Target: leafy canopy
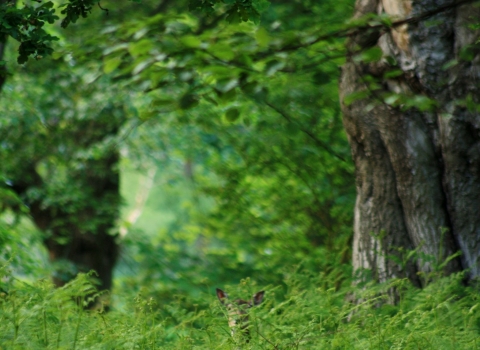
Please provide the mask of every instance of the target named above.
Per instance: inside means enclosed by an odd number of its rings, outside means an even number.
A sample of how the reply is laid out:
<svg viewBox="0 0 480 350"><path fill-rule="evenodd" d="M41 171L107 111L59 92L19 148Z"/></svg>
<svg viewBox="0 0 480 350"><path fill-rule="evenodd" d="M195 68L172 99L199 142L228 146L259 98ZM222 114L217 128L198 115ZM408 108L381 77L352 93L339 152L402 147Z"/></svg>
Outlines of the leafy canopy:
<svg viewBox="0 0 480 350"><path fill-rule="evenodd" d="M51 42L60 39L56 36L52 35L44 28L45 24L52 24L61 18L57 15L58 9L62 17L61 27L66 28L72 23L76 23L79 18L86 18L91 12L95 4L108 15L109 10L101 6L100 1L92 0L70 0L58 6L52 1L34 1L33 6L26 3L20 8L16 8L16 1L7 0L0 3L0 33L6 37L10 37L20 42L18 52L17 63L24 64L30 56L39 59L53 53ZM216 5L221 4L229 5L225 15L229 22L237 22L251 20L258 22L261 14L269 5L269 0L251 0L247 1L237 0L212 1L196 0L190 0L188 7L192 10L200 10L206 13L213 13ZM140 0L129 0L139 4Z"/></svg>

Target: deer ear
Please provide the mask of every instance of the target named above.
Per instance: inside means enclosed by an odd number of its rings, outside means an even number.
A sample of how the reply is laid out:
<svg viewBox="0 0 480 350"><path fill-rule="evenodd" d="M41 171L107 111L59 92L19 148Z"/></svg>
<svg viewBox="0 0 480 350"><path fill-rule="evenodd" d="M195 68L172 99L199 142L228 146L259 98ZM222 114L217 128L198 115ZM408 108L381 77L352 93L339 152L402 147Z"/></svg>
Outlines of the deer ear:
<svg viewBox="0 0 480 350"><path fill-rule="evenodd" d="M228 294L226 293L222 290L218 288L216 288L216 294L221 303L224 304L226 299L228 299Z"/></svg>
<svg viewBox="0 0 480 350"><path fill-rule="evenodd" d="M258 304L262 303L265 291L261 291L254 294L253 299L253 305L260 305Z"/></svg>

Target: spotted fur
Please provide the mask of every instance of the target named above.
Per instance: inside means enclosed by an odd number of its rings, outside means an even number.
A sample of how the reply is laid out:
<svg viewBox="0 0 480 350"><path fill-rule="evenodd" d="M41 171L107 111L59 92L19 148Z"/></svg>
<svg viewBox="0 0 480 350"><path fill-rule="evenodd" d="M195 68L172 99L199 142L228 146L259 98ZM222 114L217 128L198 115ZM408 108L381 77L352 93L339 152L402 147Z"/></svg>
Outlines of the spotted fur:
<svg viewBox="0 0 480 350"><path fill-rule="evenodd" d="M248 309L252 307L260 304L263 300L264 295L265 291L260 291L254 294L251 300L247 301L242 299L238 299L233 301L229 301L228 294L218 288L216 290L216 294L219 300L225 307L227 311L229 328L230 327L232 336L234 336L238 333L242 334L245 338L246 342L248 342L250 337L249 326L249 322Z"/></svg>

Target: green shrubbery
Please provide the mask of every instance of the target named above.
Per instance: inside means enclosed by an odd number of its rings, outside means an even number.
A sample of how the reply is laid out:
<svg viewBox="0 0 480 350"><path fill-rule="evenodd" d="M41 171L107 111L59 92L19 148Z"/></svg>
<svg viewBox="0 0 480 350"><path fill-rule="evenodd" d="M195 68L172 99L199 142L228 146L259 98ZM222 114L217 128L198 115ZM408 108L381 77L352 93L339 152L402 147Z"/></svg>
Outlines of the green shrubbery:
<svg viewBox="0 0 480 350"><path fill-rule="evenodd" d="M7 265L2 270L3 291L0 301L0 349L236 349L239 345L243 349L474 349L480 348L480 320L478 290L462 285L463 275L459 274L439 278L421 290L413 287L406 280L394 280L382 285L372 284L354 288L345 276L345 282L337 289L333 286L338 283L338 271L319 276L301 269L285 271L285 284L265 286L266 296L262 305L250 309L251 341L245 345L242 339L232 338L222 307L211 290L190 295L174 294L168 303L148 297L149 290L136 294L124 288L115 288L114 308L109 312L84 311L75 301L90 293L92 287L84 274L63 288L55 289L49 281L41 280L31 283L22 282L9 275ZM247 298L260 288L251 279L245 279L235 286L224 286L233 297ZM387 303L392 288L396 288L399 298L398 306ZM359 302L351 304L353 294Z"/></svg>

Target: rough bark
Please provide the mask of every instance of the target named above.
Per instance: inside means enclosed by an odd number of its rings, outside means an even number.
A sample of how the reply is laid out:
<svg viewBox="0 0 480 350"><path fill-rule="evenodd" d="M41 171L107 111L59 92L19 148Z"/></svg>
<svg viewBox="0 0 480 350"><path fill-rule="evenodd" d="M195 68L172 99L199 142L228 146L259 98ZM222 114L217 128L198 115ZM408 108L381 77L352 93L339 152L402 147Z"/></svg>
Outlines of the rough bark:
<svg viewBox="0 0 480 350"><path fill-rule="evenodd" d="M378 281L394 277L407 277L420 285L419 272L428 274L448 257L458 251L462 252L461 259L453 259L443 268L446 273L469 268L470 277L479 277L480 270L480 115L475 108L469 108L468 101L478 104L480 95L480 50L474 45L479 33L468 28L472 20L478 20L479 9L470 3L458 6L451 1L422 0L415 2L396 0L357 0L355 18L369 13L386 14L398 19L419 18L383 31L359 31L348 40L349 52L358 52L375 45L381 48L384 58L379 62L363 63L350 56L342 70L340 86L344 124L349 140L356 169L357 198L355 208L353 262L355 270L370 269ZM385 97L389 92L412 96L424 96L436 100L437 108L429 111L386 104ZM360 91L367 91L369 97L349 104L345 103L346 96ZM391 68L392 57L403 74L386 79L384 73ZM406 251L416 250L420 259L406 261ZM377 79L377 86L369 85L367 76ZM437 14L426 16L421 15L442 7ZM447 69L445 65L456 58L457 64ZM460 53L469 45L468 55Z"/></svg>

